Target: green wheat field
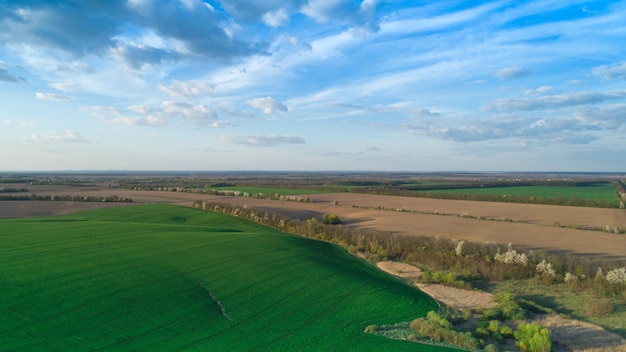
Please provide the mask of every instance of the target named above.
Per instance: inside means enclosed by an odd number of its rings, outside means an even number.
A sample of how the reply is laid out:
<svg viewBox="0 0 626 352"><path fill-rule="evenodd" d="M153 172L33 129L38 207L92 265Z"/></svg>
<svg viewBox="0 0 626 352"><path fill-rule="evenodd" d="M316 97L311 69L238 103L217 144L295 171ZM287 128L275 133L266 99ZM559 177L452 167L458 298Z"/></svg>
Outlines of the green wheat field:
<svg viewBox="0 0 626 352"><path fill-rule="evenodd" d="M386 338L362 332L368 324L387 324L411 320L437 308L437 303L421 292L350 255L337 246L284 233L241 219L185 207L166 205L141 205L90 211L64 216L0 221L0 350L7 351L442 351L449 349Z"/></svg>

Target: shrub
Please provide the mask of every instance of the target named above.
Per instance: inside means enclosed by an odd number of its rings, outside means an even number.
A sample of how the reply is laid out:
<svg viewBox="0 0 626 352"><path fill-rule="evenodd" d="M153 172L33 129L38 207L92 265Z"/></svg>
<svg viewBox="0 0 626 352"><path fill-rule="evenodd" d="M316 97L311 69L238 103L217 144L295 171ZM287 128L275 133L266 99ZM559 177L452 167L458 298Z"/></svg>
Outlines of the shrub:
<svg viewBox="0 0 626 352"><path fill-rule="evenodd" d="M520 323L516 332L515 330L514 336L517 341L517 345L522 351L531 352L550 352L552 345L550 330L534 323Z"/></svg>
<svg viewBox="0 0 626 352"><path fill-rule="evenodd" d="M607 273L605 277L607 282L614 284L619 284L626 283L626 267L621 267L623 268L617 268L608 272Z"/></svg>
<svg viewBox="0 0 626 352"><path fill-rule="evenodd" d="M491 344L486 346L485 347L485 352L496 352L500 351L498 349L495 345Z"/></svg>
<svg viewBox="0 0 626 352"><path fill-rule="evenodd" d="M552 264L548 262L544 259L543 261L538 264L537 263L536 270L538 274L548 277L553 278L556 276L556 272L552 266Z"/></svg>
<svg viewBox="0 0 626 352"><path fill-rule="evenodd" d="M329 214L324 214L322 219L322 223L325 224L330 225L334 225L341 224L341 221L338 215L331 213Z"/></svg>
<svg viewBox="0 0 626 352"><path fill-rule="evenodd" d="M500 325L498 320L491 320L488 325L487 329L491 332L494 333L498 333L500 329Z"/></svg>
<svg viewBox="0 0 626 352"><path fill-rule="evenodd" d="M502 326L500 329L499 333L503 336L506 337L513 337L514 335L513 329L511 327L507 326Z"/></svg>

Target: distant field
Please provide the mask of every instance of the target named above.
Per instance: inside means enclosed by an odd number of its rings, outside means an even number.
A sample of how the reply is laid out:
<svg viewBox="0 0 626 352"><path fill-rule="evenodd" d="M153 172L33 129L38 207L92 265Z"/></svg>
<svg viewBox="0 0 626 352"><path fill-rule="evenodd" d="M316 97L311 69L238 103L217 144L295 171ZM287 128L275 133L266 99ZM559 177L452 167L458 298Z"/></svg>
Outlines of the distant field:
<svg viewBox="0 0 626 352"><path fill-rule="evenodd" d="M402 351L412 349L423 351L443 351L448 349L386 339L361 332L368 324L386 324L410 320L437 308L437 304L426 295L349 255L337 246L282 233L241 219L170 205L143 205L131 207L103 209L56 217L0 221L0 346L6 351L91 351L95 350L118 351L319 351L323 350L360 351Z"/></svg>
<svg viewBox="0 0 626 352"><path fill-rule="evenodd" d="M207 191L213 190L232 191L238 191L243 193L256 194L260 193L267 194L293 195L314 194L330 193L328 191L321 191L300 189L282 188L251 187L243 187L232 186L228 187L221 187L207 188Z"/></svg>
<svg viewBox="0 0 626 352"><path fill-rule="evenodd" d="M574 198L596 200L611 202L617 202L617 200L614 186L610 183L595 183L590 185L573 187L574 186L522 186L500 187L470 188L446 189L432 189L423 192L436 193L462 194L475 195L513 196L520 196L554 198L562 197L568 199Z"/></svg>

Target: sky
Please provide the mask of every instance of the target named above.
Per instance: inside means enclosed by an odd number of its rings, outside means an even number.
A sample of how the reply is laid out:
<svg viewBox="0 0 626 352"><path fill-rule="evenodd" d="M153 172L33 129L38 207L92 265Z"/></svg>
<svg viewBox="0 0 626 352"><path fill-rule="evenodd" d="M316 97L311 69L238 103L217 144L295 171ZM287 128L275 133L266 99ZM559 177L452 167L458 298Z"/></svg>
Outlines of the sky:
<svg viewBox="0 0 626 352"><path fill-rule="evenodd" d="M22 1L0 0L0 171L95 170L143 170L460 171L529 171L624 172L626 168L626 1L539 0L535 1L253 0L128 0Z"/></svg>

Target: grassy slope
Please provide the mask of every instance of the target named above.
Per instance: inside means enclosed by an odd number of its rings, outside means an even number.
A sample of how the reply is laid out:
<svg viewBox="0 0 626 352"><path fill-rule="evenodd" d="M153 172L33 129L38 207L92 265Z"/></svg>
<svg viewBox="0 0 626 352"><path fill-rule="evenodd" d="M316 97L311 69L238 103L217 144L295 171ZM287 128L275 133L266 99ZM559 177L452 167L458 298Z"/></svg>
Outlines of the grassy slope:
<svg viewBox="0 0 626 352"><path fill-rule="evenodd" d="M420 292L382 273L335 246L282 233L239 219L187 208L162 205L150 205L92 211L61 217L0 221L0 345L3 349L24 351L47 350L69 351L94 350L206 351L309 350L399 351L404 350L439 351L443 348L390 340L361 332L369 324L383 324L409 320L437 307L435 302Z"/></svg>

